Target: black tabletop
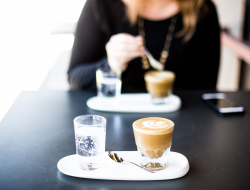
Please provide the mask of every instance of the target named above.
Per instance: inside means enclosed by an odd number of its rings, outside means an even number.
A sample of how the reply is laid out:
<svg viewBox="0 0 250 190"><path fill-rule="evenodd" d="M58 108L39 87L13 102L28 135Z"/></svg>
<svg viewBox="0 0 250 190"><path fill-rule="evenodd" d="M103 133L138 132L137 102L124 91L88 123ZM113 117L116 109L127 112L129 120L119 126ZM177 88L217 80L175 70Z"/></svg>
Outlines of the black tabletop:
<svg viewBox="0 0 250 190"><path fill-rule="evenodd" d="M87 99L96 94L87 91L51 92L22 92L17 99L0 124L0 189L61 189L83 189L92 190L135 189L139 190L158 189L190 189L194 190L209 189L250 189L250 92L244 92L226 93L246 108L245 115L231 116L221 116L217 114L200 99L203 92L175 92L181 97L183 104L181 110L173 113L110 113L91 110L86 105ZM163 117L173 120L175 124L173 143L171 150L182 153L189 159L190 169L187 175L179 179L160 181L114 181L87 179L70 177L63 174L57 169L57 162L62 158L68 155L75 154L73 119L77 116L86 114L95 114L103 116L107 119L106 150L136 150L132 127L132 122L140 118L152 116Z"/></svg>

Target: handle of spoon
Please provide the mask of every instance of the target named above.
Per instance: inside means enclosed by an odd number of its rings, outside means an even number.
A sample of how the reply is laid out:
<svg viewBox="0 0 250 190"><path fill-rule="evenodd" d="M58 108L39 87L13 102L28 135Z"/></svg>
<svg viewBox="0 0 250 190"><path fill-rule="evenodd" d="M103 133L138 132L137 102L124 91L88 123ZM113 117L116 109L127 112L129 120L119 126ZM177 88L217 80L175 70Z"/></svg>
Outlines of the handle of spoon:
<svg viewBox="0 0 250 190"><path fill-rule="evenodd" d="M151 173L155 173L155 172L148 170L145 168L132 162L128 161L123 161L125 162L133 164L141 168L146 171L150 172Z"/></svg>

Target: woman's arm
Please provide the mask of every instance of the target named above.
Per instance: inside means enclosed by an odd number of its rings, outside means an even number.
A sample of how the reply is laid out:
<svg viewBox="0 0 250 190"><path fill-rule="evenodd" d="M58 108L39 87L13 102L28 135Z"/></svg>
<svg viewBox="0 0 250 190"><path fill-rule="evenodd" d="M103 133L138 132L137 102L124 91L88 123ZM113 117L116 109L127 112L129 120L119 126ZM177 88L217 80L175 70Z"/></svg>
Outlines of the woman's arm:
<svg viewBox="0 0 250 190"><path fill-rule="evenodd" d="M75 39L73 47L72 52L69 69L68 70L68 80L70 85L72 89L85 89L87 88L95 90L96 88L95 80L95 76L96 70L100 67L104 66L104 67L108 66L105 49L106 40L107 36L105 36L105 32L101 29L98 23L97 18L98 11L96 11L97 7L95 3L97 1L88 0L85 5L82 12L78 22L75 34Z"/></svg>
<svg viewBox="0 0 250 190"><path fill-rule="evenodd" d="M222 45L228 48L234 53L235 53L237 57L241 59L247 63L250 64L250 46L247 44L241 41L236 38L235 38L228 33L224 31L221 31L221 39Z"/></svg>

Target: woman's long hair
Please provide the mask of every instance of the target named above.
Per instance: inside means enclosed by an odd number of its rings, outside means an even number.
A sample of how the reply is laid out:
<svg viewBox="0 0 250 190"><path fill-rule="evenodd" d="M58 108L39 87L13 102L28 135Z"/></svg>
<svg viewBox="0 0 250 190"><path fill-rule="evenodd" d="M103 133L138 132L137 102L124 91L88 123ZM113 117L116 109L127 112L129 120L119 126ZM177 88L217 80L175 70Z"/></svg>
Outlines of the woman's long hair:
<svg viewBox="0 0 250 190"><path fill-rule="evenodd" d="M187 41L192 37L196 29L196 24L197 26L198 19L200 12L205 0L176 0L178 3L180 7L180 11L182 15L183 19L183 26L182 30L177 33L178 38L179 37L184 36L184 40ZM126 11L130 22L133 24L137 22L139 10L140 10L140 5L146 0L132 0L128 6Z"/></svg>

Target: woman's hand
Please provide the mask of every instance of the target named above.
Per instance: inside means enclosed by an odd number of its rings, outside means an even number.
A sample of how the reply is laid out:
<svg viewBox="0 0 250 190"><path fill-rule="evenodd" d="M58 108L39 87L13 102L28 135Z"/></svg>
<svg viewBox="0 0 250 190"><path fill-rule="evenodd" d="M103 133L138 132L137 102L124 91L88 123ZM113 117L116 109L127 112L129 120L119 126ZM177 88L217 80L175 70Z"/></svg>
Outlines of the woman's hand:
<svg viewBox="0 0 250 190"><path fill-rule="evenodd" d="M120 75L122 73L121 72L125 71L128 65L128 62L137 57L139 57L145 54L145 49L143 43L143 38L140 36L136 36L136 37L129 34L121 33L122 34L117 34L112 36L109 41L106 45L106 49L108 58L108 62L110 67L115 73Z"/></svg>

